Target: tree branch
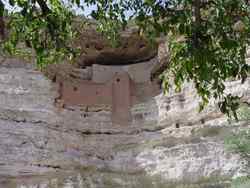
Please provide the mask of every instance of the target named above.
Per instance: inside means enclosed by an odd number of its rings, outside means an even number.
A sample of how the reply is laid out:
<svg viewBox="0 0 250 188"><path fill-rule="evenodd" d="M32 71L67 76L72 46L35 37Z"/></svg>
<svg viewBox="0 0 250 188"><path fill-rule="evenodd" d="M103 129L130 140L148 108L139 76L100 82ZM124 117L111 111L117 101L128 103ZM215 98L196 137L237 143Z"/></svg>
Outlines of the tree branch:
<svg viewBox="0 0 250 188"><path fill-rule="evenodd" d="M194 44L197 49L198 47L199 49L199 37L200 33L199 32L199 28L201 24L201 11L200 13L201 4L200 0L194 0L194 9L195 25L194 41Z"/></svg>
<svg viewBox="0 0 250 188"><path fill-rule="evenodd" d="M5 26L3 14L4 12L4 5L2 1L0 0L0 36L3 40L5 36Z"/></svg>
<svg viewBox="0 0 250 188"><path fill-rule="evenodd" d="M39 5L42 11L43 15L48 15L51 11L44 0L37 0L37 2Z"/></svg>

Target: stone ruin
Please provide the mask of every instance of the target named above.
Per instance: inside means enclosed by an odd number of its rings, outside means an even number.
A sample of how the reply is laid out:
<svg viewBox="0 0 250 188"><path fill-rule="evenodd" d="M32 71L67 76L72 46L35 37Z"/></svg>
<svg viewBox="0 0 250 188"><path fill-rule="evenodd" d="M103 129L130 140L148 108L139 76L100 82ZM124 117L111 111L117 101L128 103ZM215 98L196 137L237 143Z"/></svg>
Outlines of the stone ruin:
<svg viewBox="0 0 250 188"><path fill-rule="evenodd" d="M118 124L127 124L132 121L131 112L130 110L133 105L141 102L141 100L155 96L161 92L159 81L156 78L159 71L162 67L159 62L157 45L149 43L146 39L140 36L136 32L126 31L121 36L118 47L112 47L104 37L93 29L89 29L81 34L81 40L78 40L73 44L81 49L81 54L74 68L68 65L64 67L65 72L59 72L63 69L61 65L57 66L52 65L48 69L50 77L59 84L59 97L55 100L59 106L66 108L74 106L82 106L89 108L98 106L102 108L108 108L112 113L112 122ZM161 45L161 49L165 47L165 45ZM70 79L64 79L70 77Z"/></svg>

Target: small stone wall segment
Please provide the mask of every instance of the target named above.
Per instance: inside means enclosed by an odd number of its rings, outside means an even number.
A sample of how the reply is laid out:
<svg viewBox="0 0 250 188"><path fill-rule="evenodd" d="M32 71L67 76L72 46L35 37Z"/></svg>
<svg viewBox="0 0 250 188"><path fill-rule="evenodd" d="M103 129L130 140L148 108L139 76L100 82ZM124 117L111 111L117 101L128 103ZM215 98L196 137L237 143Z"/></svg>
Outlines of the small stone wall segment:
<svg viewBox="0 0 250 188"><path fill-rule="evenodd" d="M112 120L114 123L123 124L128 124L131 120L132 119L130 110L132 105L131 92L131 85L133 84L129 76L126 72L119 74L115 75L115 76L112 83Z"/></svg>
<svg viewBox="0 0 250 188"><path fill-rule="evenodd" d="M60 97L63 101L64 105L74 106L75 105L85 105L92 106L100 104L108 104L106 105L112 104L112 85L111 83L103 84L99 84L88 81L83 80L75 84L68 82L64 82L60 84L60 92L61 96Z"/></svg>
<svg viewBox="0 0 250 188"><path fill-rule="evenodd" d="M112 80L115 75L118 74L125 72L127 72L132 80L136 83L146 83L150 82L150 78L151 72L153 68L157 63L157 59L155 58L148 61L141 63L134 64L130 65L120 66L110 66L94 64L93 67L93 72L92 81L96 83L105 83Z"/></svg>
<svg viewBox="0 0 250 188"><path fill-rule="evenodd" d="M131 114L130 110L132 105L131 85L134 85L129 76L128 73L124 72L119 74L115 75L112 81L105 84L94 83L91 81L82 81L76 84L67 82L60 83L60 101L61 99L64 105L72 106L77 105L92 106L99 105L112 105L112 117L113 123L120 124L126 124L130 122L132 118L131 119Z"/></svg>

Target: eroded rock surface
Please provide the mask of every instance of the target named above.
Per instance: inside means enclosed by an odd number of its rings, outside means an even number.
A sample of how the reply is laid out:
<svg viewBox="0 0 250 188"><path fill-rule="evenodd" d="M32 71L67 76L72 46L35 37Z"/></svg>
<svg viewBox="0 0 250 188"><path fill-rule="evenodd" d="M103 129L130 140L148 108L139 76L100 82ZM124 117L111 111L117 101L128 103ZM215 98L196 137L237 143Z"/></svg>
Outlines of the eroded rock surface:
<svg viewBox="0 0 250 188"><path fill-rule="evenodd" d="M135 28L134 29L128 28L123 31L119 32L120 36L116 44L117 45L112 44L107 38L100 33L96 31L96 27L95 23L89 23L82 28L76 28L79 32L77 39L73 42L73 46L80 49L81 54L78 60L78 64L82 67L89 66L93 64L112 65L123 65L136 63L145 61L154 57L157 55L157 45L151 43L144 37L139 34L139 30Z"/></svg>
<svg viewBox="0 0 250 188"><path fill-rule="evenodd" d="M250 121L246 120L229 125L227 118L220 113L213 101L202 114L198 112L199 100L191 84L186 84L181 93L170 92L166 97L162 94L134 105L132 109L132 123L128 126L112 124L110 108L99 106L90 108L82 107L69 107L65 109L57 107L53 104L57 94L56 84L45 78L40 72L27 68L12 68L0 67L0 176L4 177L9 176L15 177L44 174L51 172L65 172L81 168L88 168L123 174L145 174L150 177L158 177L168 182L196 182L207 178L220 177L224 179L235 177L245 172L247 166L239 155L225 151L223 140L231 132L241 127L250 127ZM250 78L243 84L238 81L228 82L228 91L241 96L244 101L250 102Z"/></svg>

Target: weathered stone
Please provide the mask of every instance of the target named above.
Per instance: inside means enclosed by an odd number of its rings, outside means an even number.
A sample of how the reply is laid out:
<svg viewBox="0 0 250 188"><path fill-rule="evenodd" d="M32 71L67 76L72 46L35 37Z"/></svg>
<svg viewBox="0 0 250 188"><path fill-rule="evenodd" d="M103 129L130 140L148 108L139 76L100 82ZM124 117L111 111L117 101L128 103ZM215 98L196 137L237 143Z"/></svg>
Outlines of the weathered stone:
<svg viewBox="0 0 250 188"><path fill-rule="evenodd" d="M105 83L111 80L114 76L116 74L124 72L127 72L132 80L136 83L148 83L151 81L150 77L152 68L157 64L157 59L155 58L148 61L146 61L136 64L120 66L109 66L97 65L93 65L92 71L93 69L93 74L92 81L98 83Z"/></svg>
<svg viewBox="0 0 250 188"><path fill-rule="evenodd" d="M167 96L160 94L154 97L145 99L133 106L131 111L132 121L129 126L125 126L113 124L111 120L111 109L106 107L102 110L87 110L87 107L71 107L66 109L58 108L54 105L54 100L58 95L55 85L40 73L26 68L0 68L0 176L4 177L9 176L15 177L19 176L36 175L52 172L63 172L83 168L91 168L127 174L135 173L149 176L159 176L165 181L187 182L198 181L204 178L211 178L215 177L228 178L239 176L245 168L244 160L238 155L226 151L223 146L224 136L239 127L250 127L249 120L244 120L233 126L228 124L227 118L221 114L213 101L209 105L203 112L198 113L199 99L191 83L185 84L181 93L170 92ZM227 82L227 91L242 96L242 100L250 103L250 78L243 84L238 81ZM217 131L208 132L208 128L214 127Z"/></svg>
<svg viewBox="0 0 250 188"><path fill-rule="evenodd" d="M170 53L167 45L168 45L167 41L162 41L158 46L158 55L157 53L158 64L157 62L151 71L151 79L158 79L159 75L165 71L169 66L170 60Z"/></svg>
<svg viewBox="0 0 250 188"><path fill-rule="evenodd" d="M72 82L73 83L77 83L82 80L91 80L92 78L92 67L90 67L83 69L78 69L75 64L64 63L61 63L57 64L51 64L47 66L47 67L43 69L43 73L46 74L44 75L54 82L57 81L58 83L64 81Z"/></svg>
<svg viewBox="0 0 250 188"><path fill-rule="evenodd" d="M22 68L27 67L25 68L30 68L34 67L34 64L27 60L13 57L9 58L11 57L5 57L0 55L0 65L1 67L12 68Z"/></svg>
<svg viewBox="0 0 250 188"><path fill-rule="evenodd" d="M80 35L73 44L73 46L80 48L81 54L80 58L78 60L78 64L82 67L89 66L93 64L112 65L123 65L136 63L145 61L150 59L156 56L157 52L157 45L152 44L143 37L138 34L138 31L132 31L128 29L120 33L121 37L118 42L118 44L115 48L111 44L103 35L97 32L94 24L84 28L81 32Z"/></svg>

